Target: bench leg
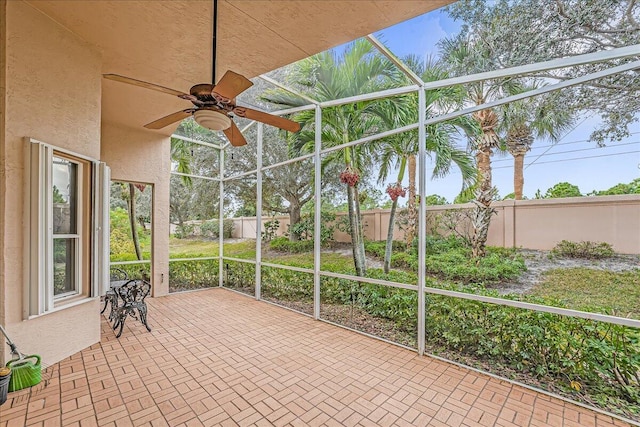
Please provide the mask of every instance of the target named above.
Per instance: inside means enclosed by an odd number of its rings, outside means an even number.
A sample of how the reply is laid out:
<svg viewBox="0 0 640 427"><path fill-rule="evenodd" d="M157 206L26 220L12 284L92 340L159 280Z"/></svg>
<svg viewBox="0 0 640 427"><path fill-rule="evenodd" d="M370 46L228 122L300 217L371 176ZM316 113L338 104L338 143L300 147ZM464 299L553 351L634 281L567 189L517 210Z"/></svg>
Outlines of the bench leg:
<svg viewBox="0 0 640 427"><path fill-rule="evenodd" d="M122 310L122 311L116 314L116 321L114 324L114 332L119 326L119 330L115 338L119 338L122 334L125 322L129 314L129 310Z"/></svg>
<svg viewBox="0 0 640 427"><path fill-rule="evenodd" d="M149 326L147 322L147 308L146 304L144 304L138 307L138 311L140 318L141 321L148 331L151 332L151 328Z"/></svg>

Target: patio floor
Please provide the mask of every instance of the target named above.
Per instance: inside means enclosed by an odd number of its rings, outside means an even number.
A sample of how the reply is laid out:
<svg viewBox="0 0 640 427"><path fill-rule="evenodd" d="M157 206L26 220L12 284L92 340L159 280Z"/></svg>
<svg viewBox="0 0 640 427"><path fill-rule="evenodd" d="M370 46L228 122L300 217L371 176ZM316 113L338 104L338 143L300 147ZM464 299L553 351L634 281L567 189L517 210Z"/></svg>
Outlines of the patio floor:
<svg viewBox="0 0 640 427"><path fill-rule="evenodd" d="M138 322L129 319L121 339L117 338L103 319L101 342L49 368L42 375L48 380L31 389L8 394L10 399L0 407L0 427L45 426L178 426L285 426L428 426L627 426L623 422L530 390L412 352L305 316L222 289L213 289L148 300L151 334Z"/></svg>

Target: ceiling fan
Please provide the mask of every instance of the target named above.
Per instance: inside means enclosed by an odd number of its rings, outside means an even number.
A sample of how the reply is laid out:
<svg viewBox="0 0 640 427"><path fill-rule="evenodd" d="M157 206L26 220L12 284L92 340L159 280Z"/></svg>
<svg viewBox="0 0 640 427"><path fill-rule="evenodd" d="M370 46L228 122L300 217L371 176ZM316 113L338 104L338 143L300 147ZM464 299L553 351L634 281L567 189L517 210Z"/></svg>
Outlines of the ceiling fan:
<svg viewBox="0 0 640 427"><path fill-rule="evenodd" d="M104 78L145 88L176 96L192 103L192 107L173 113L144 125L147 129L160 129L193 115L196 122L202 126L215 131L222 130L233 146L242 146L246 144L246 140L232 119L233 115L257 121L292 132L300 131L300 124L296 122L258 110L236 105L235 98L254 84L245 77L229 70L223 76L216 84L197 84L191 87L189 94L162 86L116 74L103 74ZM212 79L215 83L217 16L217 0L213 0L214 15L213 26Z"/></svg>

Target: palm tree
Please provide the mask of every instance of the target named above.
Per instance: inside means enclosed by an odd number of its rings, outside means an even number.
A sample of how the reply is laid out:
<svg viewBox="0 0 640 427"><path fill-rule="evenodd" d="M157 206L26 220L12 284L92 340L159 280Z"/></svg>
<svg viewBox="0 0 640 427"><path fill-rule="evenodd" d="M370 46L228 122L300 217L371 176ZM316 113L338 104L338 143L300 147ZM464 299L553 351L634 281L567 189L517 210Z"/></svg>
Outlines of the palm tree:
<svg viewBox="0 0 640 427"><path fill-rule="evenodd" d="M398 168L397 182L387 189L392 201L383 268L385 273L389 273L398 196L403 195L405 191L402 187L405 171L408 166L409 180L408 218L409 222L405 240L408 248L411 244L417 228L418 210L416 204L416 159L419 148L418 131L414 130L391 136L381 141L379 182L385 182L394 163ZM459 126L465 126L465 117L458 120L428 125L426 131L426 148L428 153L435 158L435 166L432 174L433 178L448 175L452 162L459 167L463 175L463 184L469 184L475 176L475 168L470 157L466 152L455 147L455 140L460 131ZM414 94L407 97L409 102L404 103L402 114L393 111L381 110L376 112L389 129L414 123L418 120L418 96ZM446 71L431 59L423 62L413 55L402 60L425 81L433 81L446 78ZM427 116L431 116L444 109L460 92L456 89L448 89L429 91L426 99Z"/></svg>
<svg viewBox="0 0 640 427"><path fill-rule="evenodd" d="M289 77L291 84L299 88L309 96L320 102L338 99L376 91L390 86L391 82L398 80L399 73L392 63L377 53L371 44L364 40L358 40L347 47L342 55L331 52L324 52L297 63ZM346 184L349 222L355 271L358 276L366 276L366 268L363 231L360 219L360 204L358 190L358 184L371 161L367 146L359 145L332 152L323 159L323 167L330 163L338 162L345 166L340 180ZM371 112L373 103L386 103L390 111L399 100L384 100L380 101L357 102L324 109L322 116L322 139L323 147L330 147L362 138L379 130L379 119ZM313 151L315 141L314 122L314 111L307 111L296 114L293 119L302 124L302 131L291 136L294 151L300 153ZM298 97L282 90L273 90L264 94L263 99L275 104L292 107L307 104Z"/></svg>
<svg viewBox="0 0 640 427"><path fill-rule="evenodd" d="M478 185L475 196L472 224L474 233L471 240L473 257L483 257L491 218L495 211L490 205L497 193L492 183L491 156L494 150L499 148L501 140L497 132L499 121L499 116L493 108L487 108L473 113L472 117L481 131L479 135L471 139L471 148L475 152L478 171ZM440 47L444 59L454 74L461 75L476 73L497 69L498 65L492 61L492 52L485 46L473 39L462 37L441 40ZM466 85L466 104L480 105L503 96L521 90L518 82L510 78L500 80L486 80Z"/></svg>
<svg viewBox="0 0 640 427"><path fill-rule="evenodd" d="M503 110L503 123L506 130L506 145L509 152L514 157L514 188L515 200L522 200L524 181L524 158L536 139L547 139L554 143L574 124L574 116L562 101L560 93L553 93L547 96L529 98L506 105ZM541 84L535 80L528 89L534 89Z"/></svg>

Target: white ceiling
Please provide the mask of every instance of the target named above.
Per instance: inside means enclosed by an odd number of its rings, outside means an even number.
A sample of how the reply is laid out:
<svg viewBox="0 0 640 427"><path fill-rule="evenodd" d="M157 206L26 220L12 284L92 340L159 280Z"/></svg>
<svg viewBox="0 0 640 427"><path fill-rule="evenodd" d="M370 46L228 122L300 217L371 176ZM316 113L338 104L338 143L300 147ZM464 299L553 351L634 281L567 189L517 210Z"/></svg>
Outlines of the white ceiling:
<svg viewBox="0 0 640 427"><path fill-rule="evenodd" d="M187 92L192 85L211 81L212 31L212 0L168 1L164 0L127 1L27 0L30 4L83 39L99 48L103 55L103 72L120 74ZM218 18L217 67L218 79L226 70L231 69L250 78L437 8L453 0L444 0L220 0ZM187 102L164 94L103 79L103 96L102 107L103 121L137 128L155 119L191 105ZM176 127L168 127L160 132L168 134Z"/></svg>

